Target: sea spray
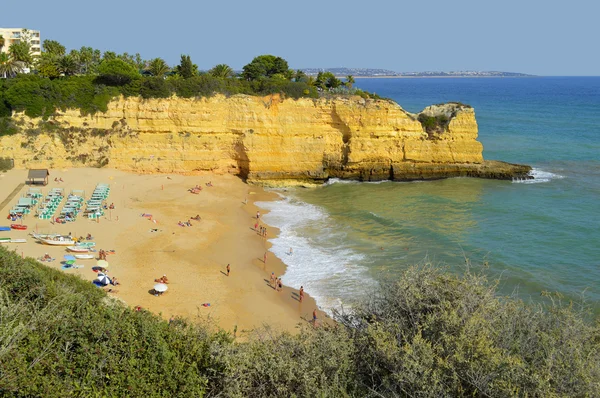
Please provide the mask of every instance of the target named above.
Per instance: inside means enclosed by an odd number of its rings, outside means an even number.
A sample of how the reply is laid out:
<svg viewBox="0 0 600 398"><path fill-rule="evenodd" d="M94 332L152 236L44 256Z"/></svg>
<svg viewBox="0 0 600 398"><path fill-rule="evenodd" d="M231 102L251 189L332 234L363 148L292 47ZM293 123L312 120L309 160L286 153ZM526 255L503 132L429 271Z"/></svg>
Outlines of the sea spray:
<svg viewBox="0 0 600 398"><path fill-rule="evenodd" d="M256 202L257 206L269 212L262 217L266 223L280 229L279 236L268 240L272 243L271 251L286 264L287 269L281 280L286 285L298 289L303 286L305 291L316 299L318 306L328 312L341 306L350 307L355 299L375 285L375 281L368 275L367 270L362 264L368 261L365 254L358 253L349 246L343 228L336 224L322 208L300 201L291 196L282 196L281 200L269 202Z"/></svg>
<svg viewBox="0 0 600 398"><path fill-rule="evenodd" d="M529 175L529 176L534 178L532 179L515 179L511 182L516 183L532 184L539 183L546 183L556 179L560 179L564 178L564 176L536 168L533 168Z"/></svg>

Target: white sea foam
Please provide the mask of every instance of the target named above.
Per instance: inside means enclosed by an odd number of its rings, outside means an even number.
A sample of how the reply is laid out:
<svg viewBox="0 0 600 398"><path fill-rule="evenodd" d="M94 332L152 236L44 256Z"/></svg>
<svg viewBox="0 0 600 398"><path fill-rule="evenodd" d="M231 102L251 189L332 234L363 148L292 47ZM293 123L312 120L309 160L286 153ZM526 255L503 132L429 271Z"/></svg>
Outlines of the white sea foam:
<svg viewBox="0 0 600 398"><path fill-rule="evenodd" d="M390 180L370 181L347 180L346 180L335 178L331 178L323 185L344 184L379 184L383 183L390 182Z"/></svg>
<svg viewBox="0 0 600 398"><path fill-rule="evenodd" d="M560 179L564 178L564 176L534 168L529 172L529 176L533 177L533 179L513 179L513 183L522 183L526 184L543 183L550 182L551 180Z"/></svg>
<svg viewBox="0 0 600 398"><path fill-rule="evenodd" d="M271 202L257 202L258 206L269 211L263 218L266 223L280 229L279 236L269 240L272 244L271 251L286 264L287 269L282 278L284 284L297 289L303 286L305 291L315 298L320 308L328 311L341 305L348 306L348 300L365 291L365 287L375 285L374 280L367 275L366 268L360 264L365 260L365 256L349 248L345 239L345 233L337 228L334 222L323 209L285 196L282 200ZM290 255L290 247L293 251Z"/></svg>
<svg viewBox="0 0 600 398"><path fill-rule="evenodd" d="M356 184L360 183L360 181L354 180L346 180L335 178L329 178L324 184L324 185L343 184Z"/></svg>

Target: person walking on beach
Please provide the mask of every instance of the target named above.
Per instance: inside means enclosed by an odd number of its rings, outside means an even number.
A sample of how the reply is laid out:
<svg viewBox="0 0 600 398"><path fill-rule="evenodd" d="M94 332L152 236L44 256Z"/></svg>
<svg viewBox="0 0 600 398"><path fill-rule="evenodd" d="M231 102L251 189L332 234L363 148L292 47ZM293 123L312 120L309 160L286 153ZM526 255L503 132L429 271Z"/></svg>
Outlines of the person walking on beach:
<svg viewBox="0 0 600 398"><path fill-rule="evenodd" d="M256 216L257 220L260 219L260 213L261 212L257 211Z"/></svg>
<svg viewBox="0 0 600 398"><path fill-rule="evenodd" d="M304 290L302 285L299 291L299 302L301 303L303 300L304 294Z"/></svg>
<svg viewBox="0 0 600 398"><path fill-rule="evenodd" d="M313 312L313 326L316 327L317 319L317 309L314 309Z"/></svg>
<svg viewBox="0 0 600 398"><path fill-rule="evenodd" d="M230 274L230 264L227 264L226 270L227 272L227 276L231 275Z"/></svg>
<svg viewBox="0 0 600 398"><path fill-rule="evenodd" d="M276 288L276 278L274 272L272 272L270 278L270 284L271 286L275 286Z"/></svg>
<svg viewBox="0 0 600 398"><path fill-rule="evenodd" d="M267 252L265 252L264 255L263 260L264 264L266 264L267 258Z"/></svg>
<svg viewBox="0 0 600 398"><path fill-rule="evenodd" d="M258 222L259 221L255 222L254 226L254 230L257 231L258 229Z"/></svg>
<svg viewBox="0 0 600 398"><path fill-rule="evenodd" d="M282 277L278 278L277 283L277 289L275 290L279 291L282 291L282 283L281 278Z"/></svg>

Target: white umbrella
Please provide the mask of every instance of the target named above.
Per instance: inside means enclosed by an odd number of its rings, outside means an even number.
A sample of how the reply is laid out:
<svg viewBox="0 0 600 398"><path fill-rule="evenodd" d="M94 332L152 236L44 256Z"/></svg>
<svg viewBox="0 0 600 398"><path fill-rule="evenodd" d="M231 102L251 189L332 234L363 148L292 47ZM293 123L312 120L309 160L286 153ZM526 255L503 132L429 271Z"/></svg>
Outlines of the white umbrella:
<svg viewBox="0 0 600 398"><path fill-rule="evenodd" d="M99 274L96 280L102 284L106 286L107 285L111 283L111 281L109 277L107 275L103 274Z"/></svg>
<svg viewBox="0 0 600 398"><path fill-rule="evenodd" d="M159 284L154 285L154 290L157 292L164 292L168 290L168 286L166 284L162 283L157 283Z"/></svg>

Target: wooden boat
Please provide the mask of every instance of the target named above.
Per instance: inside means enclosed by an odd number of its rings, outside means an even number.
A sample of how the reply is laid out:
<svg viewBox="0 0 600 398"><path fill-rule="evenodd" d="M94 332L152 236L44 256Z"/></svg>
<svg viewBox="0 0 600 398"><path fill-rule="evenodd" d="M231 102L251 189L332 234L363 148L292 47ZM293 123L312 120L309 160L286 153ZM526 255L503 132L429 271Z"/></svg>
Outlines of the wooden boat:
<svg viewBox="0 0 600 398"><path fill-rule="evenodd" d="M77 246L69 246L68 245L67 250L71 252L81 253L85 253L89 252L89 248L85 247Z"/></svg>
<svg viewBox="0 0 600 398"><path fill-rule="evenodd" d="M10 231L11 229L10 227L2 226L0 226L0 231Z"/></svg>
<svg viewBox="0 0 600 398"><path fill-rule="evenodd" d="M12 224L10 225L11 229L22 230L26 230L27 228L27 226L26 225L16 224Z"/></svg>
<svg viewBox="0 0 600 398"><path fill-rule="evenodd" d="M74 245L74 241L67 238L66 240L64 237L60 237L52 239L47 239L39 238L38 240L44 244L48 245L57 246L70 246Z"/></svg>
<svg viewBox="0 0 600 398"><path fill-rule="evenodd" d="M0 238L0 243L10 243L11 239L10 237L4 237Z"/></svg>
<svg viewBox="0 0 600 398"><path fill-rule="evenodd" d="M76 254L73 256L77 259L94 259L94 255L90 254Z"/></svg>

